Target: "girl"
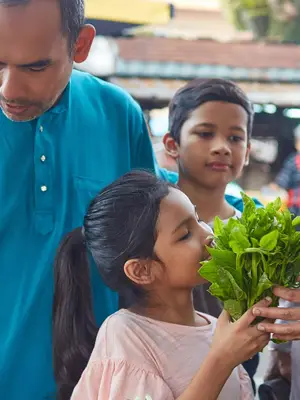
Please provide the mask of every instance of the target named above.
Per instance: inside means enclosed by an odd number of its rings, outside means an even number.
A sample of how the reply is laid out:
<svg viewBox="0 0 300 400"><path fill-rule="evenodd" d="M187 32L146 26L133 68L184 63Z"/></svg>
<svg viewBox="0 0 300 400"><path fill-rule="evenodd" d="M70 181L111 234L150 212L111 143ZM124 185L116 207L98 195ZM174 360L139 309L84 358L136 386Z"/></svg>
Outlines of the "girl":
<svg viewBox="0 0 300 400"><path fill-rule="evenodd" d="M211 230L199 221L194 207L186 196L174 186L146 172L133 172L127 174L103 190L92 202L85 217L83 227L75 230L66 237L58 251L55 267L55 291L53 315L54 365L60 400L102 400L240 400L253 399L249 378L239 365L266 346L270 336L250 325L254 319L250 310L237 323L231 323L227 313L223 312L217 324L213 317L195 312L192 300L192 289L204 280L198 275L199 263L209 257L206 247L212 245ZM132 306L127 310L123 309L108 318L97 333L92 307L87 250L94 260L105 283L120 294L132 296ZM263 303L268 305L268 298Z"/></svg>

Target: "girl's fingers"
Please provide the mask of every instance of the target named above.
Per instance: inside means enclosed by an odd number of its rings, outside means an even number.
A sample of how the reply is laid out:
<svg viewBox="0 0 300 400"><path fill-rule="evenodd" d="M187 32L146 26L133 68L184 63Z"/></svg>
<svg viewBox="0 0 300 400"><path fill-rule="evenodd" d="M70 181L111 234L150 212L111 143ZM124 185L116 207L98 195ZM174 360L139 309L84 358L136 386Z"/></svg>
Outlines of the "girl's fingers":
<svg viewBox="0 0 300 400"><path fill-rule="evenodd" d="M224 327L228 325L231 321L231 319L229 313L225 310L223 310L218 319L217 323L218 327Z"/></svg>

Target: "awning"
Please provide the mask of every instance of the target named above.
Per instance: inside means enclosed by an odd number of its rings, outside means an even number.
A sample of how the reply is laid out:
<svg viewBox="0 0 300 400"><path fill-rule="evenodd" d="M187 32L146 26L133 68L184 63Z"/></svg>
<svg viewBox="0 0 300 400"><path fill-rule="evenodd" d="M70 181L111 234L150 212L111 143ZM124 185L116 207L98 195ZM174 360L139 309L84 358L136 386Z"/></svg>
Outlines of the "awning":
<svg viewBox="0 0 300 400"><path fill-rule="evenodd" d="M252 102L260 104L272 103L278 106L300 106L300 84L278 83L239 82L237 83L247 94ZM109 81L123 88L136 98L140 100L147 99L156 99L162 101L169 102L177 90L184 85L188 81L180 80L154 79L134 78L124 78L112 77Z"/></svg>
<svg viewBox="0 0 300 400"><path fill-rule="evenodd" d="M130 28L135 26L151 24L166 24L173 17L174 7L164 1L142 0L86 0L86 14L87 22L92 24L96 27L97 35L108 35L115 36L120 35L124 29Z"/></svg>

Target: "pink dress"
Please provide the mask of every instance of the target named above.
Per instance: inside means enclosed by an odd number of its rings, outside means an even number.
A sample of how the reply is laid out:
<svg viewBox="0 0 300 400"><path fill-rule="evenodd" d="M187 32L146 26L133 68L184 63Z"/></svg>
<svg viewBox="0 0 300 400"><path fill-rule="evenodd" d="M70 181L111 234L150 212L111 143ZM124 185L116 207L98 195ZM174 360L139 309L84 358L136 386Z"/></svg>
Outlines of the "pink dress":
<svg viewBox="0 0 300 400"><path fill-rule="evenodd" d="M83 374L72 395L71 400L175 400L183 393L195 375L209 351L217 319L204 314L199 315L199 327L191 327L162 322L134 314L127 310L120 310L106 320L99 331L95 346L89 362ZM227 381L220 395L218 400L253 400L254 398L249 377L242 367L237 367ZM203 325L203 318L210 323Z"/></svg>

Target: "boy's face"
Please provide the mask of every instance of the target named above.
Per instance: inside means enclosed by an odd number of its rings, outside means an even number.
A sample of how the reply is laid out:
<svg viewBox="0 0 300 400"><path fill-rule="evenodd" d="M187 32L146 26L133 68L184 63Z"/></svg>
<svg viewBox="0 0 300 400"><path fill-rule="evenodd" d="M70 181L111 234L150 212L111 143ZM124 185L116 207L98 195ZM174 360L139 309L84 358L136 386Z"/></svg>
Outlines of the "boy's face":
<svg viewBox="0 0 300 400"><path fill-rule="evenodd" d="M203 104L194 110L182 126L180 140L180 145L167 133L164 139L164 143L167 151L170 156L177 160L181 176L187 179L191 180L199 185L208 189L213 189L224 186L238 177L241 173L243 168L248 162L250 147L247 140L247 133L248 115L243 107L235 104L217 101L212 101Z"/></svg>

